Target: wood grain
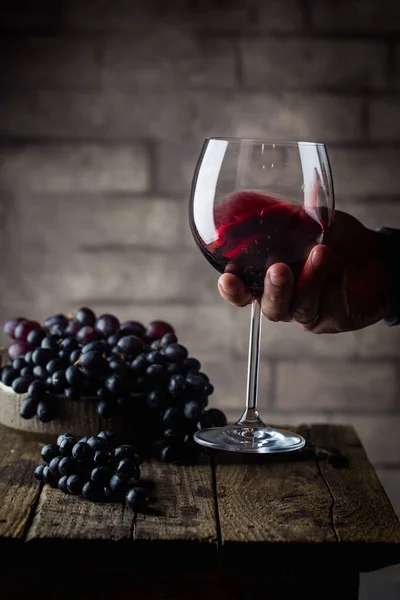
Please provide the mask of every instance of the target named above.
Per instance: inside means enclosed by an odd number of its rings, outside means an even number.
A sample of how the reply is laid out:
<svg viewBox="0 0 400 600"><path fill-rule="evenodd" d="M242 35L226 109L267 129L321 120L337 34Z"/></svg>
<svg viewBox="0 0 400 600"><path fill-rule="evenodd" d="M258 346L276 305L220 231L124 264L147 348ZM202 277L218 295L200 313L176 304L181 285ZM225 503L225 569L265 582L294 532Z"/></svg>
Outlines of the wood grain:
<svg viewBox="0 0 400 600"><path fill-rule="evenodd" d="M360 570L369 570L400 562L400 523L354 429L350 426L314 425L310 431L310 440L313 444L339 450L348 458L348 468L336 469L326 461L319 461L318 465L330 497L330 520L338 540L343 544L359 545Z"/></svg>
<svg viewBox="0 0 400 600"><path fill-rule="evenodd" d="M0 541L8 538L17 539L23 539L40 494L40 483L33 478L33 470L40 460L40 452L41 444L34 441L26 440L16 433L11 431L4 427L0 427Z"/></svg>

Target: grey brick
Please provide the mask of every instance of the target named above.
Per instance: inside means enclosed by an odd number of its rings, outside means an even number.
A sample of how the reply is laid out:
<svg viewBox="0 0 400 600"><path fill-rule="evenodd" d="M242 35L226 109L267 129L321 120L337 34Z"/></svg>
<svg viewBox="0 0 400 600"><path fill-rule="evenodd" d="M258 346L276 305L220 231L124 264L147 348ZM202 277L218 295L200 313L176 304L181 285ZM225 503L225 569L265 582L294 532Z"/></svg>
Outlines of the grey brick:
<svg viewBox="0 0 400 600"><path fill-rule="evenodd" d="M192 181L197 161L199 158L203 142L203 138L196 141L177 143L172 141L158 144L156 152L157 161L156 186L162 192L174 193L182 195L188 199Z"/></svg>
<svg viewBox="0 0 400 600"><path fill-rule="evenodd" d="M396 31L400 30L400 5L392 0L385 0L378 2L375 0L325 0L322 2L316 2L313 6L313 16L316 27L322 30L349 31L370 31L374 33L378 31Z"/></svg>
<svg viewBox="0 0 400 600"><path fill-rule="evenodd" d="M391 363L355 362L319 362L315 361L298 363L288 362L282 362L277 364L277 404L278 408L319 410L326 409L338 411L345 409L352 411L372 410L378 412L394 408L398 392L397 381L397 369Z"/></svg>
<svg viewBox="0 0 400 600"><path fill-rule="evenodd" d="M131 88L136 89L175 89L195 87L226 88L233 88L236 82L235 73L234 46L231 41L198 37L173 28L158 27L152 33L114 38L105 38L105 61L104 84L121 89Z"/></svg>
<svg viewBox="0 0 400 600"><path fill-rule="evenodd" d="M377 466L390 465L399 465L400 447L400 438L398 434L400 423L400 415L361 415L341 413L337 413L329 417L328 421L338 424L349 424L354 427L366 450L369 458L372 463ZM378 394L377 398L378 402L380 398Z"/></svg>
<svg viewBox="0 0 400 600"><path fill-rule="evenodd" d="M387 494L398 517L400 517L400 469L377 469L377 474Z"/></svg>
<svg viewBox="0 0 400 600"><path fill-rule="evenodd" d="M149 185L149 163L147 149L139 144L108 144L104 145L91 143L81 144L59 143L61 144L34 144L22 146L10 146L2 148L0 158L0 189L39 192L105 192L109 191L138 192L146 190Z"/></svg>
<svg viewBox="0 0 400 600"><path fill-rule="evenodd" d="M363 357L372 358L393 357L399 360L400 352L400 328L396 327L389 328L381 323L379 323L357 332L358 343L357 344L358 354Z"/></svg>
<svg viewBox="0 0 400 600"><path fill-rule="evenodd" d="M263 0L256 0L247 4L252 4L255 10L256 17L252 27L259 30L276 32L283 31L292 31L301 30L303 25L303 16L301 10L300 3L295 0L286 0L283 2L280 0L268 0L268 3Z"/></svg>
<svg viewBox="0 0 400 600"><path fill-rule="evenodd" d="M242 55L244 84L250 87L271 89L279 87L284 88L317 88L323 86L336 87L378 87L384 84L384 74L385 46L373 42L353 41L307 40L299 39L295 40L285 39L283 40L244 40L241 45Z"/></svg>
<svg viewBox="0 0 400 600"><path fill-rule="evenodd" d="M400 112L399 101L398 97L393 99L379 99L371 100L370 111L370 135L373 140L388 140L395 141L400 139ZM399 60L399 67L400 65L400 58Z"/></svg>
<svg viewBox="0 0 400 600"><path fill-rule="evenodd" d="M0 74L0 84L7 86L23 86L36 89L43 87L55 88L62 87L99 87L101 82L101 69L100 42L99 38L59 37L44 36L40 37L4 37L0 43L0 55L2 59L2 68Z"/></svg>
<svg viewBox="0 0 400 600"><path fill-rule="evenodd" d="M263 358L286 359L284 358L303 359L307 357L319 357L348 358L357 355L357 340L355 332L331 335L316 335L305 332L293 323L273 323L264 318L262 324L261 352ZM231 333L231 340L234 351L238 356L247 356L247 350L249 331L250 308L240 308L231 308L233 315L232 319L235 326Z"/></svg>
<svg viewBox="0 0 400 600"><path fill-rule="evenodd" d="M399 191L397 172L400 159L400 151L396 149L382 149L378 152L376 148L354 149L329 149L329 151L336 194L344 198L350 196L364 196L375 195L382 197L393 195L398 195Z"/></svg>
<svg viewBox="0 0 400 600"><path fill-rule="evenodd" d="M160 249L183 251L182 230L189 227L187 213L181 202L159 197L131 197L126 195L72 194L28 194L14 195L12 216L9 216L7 229L11 242L13 236L24 240L24 244L33 244L43 240L49 252L53 246L62 247L66 251L70 248L82 248L94 253L98 249L103 247L112 251L143 246L153 250ZM32 223L40 223L40 233L37 228L32 227Z"/></svg>

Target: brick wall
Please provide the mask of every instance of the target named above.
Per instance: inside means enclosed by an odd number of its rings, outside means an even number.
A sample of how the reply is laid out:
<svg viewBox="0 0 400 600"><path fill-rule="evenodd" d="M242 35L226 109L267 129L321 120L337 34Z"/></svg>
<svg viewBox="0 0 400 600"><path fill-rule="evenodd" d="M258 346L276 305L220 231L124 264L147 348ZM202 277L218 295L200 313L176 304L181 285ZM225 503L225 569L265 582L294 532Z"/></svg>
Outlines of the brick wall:
<svg viewBox="0 0 400 600"><path fill-rule="evenodd" d="M114 311L122 318L172 320L185 344L203 361L217 388L214 402L236 418L243 404L246 368L248 310L233 309L221 300L216 287L217 275L195 248L188 229L186 204L192 172L205 135L318 139L328 143L337 194L337 206L358 216L368 226L388 225L400 227L400 187L398 183L400 151L400 3L393 0L178 0L169 2L129 0L9 1L0 3L1 61L0 75L0 244L2 252L0 319L23 313L40 319L55 311L68 311L88 303L99 311ZM264 323L260 404L264 416L272 422L314 420L354 423L393 497L400 465L400 331L377 325L361 332L332 337L308 336L290 325Z"/></svg>

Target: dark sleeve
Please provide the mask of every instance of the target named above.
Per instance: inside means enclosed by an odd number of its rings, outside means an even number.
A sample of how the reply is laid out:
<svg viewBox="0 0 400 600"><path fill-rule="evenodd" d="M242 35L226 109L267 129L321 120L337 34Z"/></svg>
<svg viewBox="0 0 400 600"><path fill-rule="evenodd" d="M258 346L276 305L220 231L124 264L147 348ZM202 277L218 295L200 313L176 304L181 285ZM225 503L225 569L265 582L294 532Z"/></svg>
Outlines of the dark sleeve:
<svg viewBox="0 0 400 600"><path fill-rule="evenodd" d="M381 227L376 230L386 236L385 254L389 271L389 282L393 304L393 314L387 317L383 320L384 324L390 327L395 326L400 324L400 273L399 269L400 257L400 229L396 229L387 227Z"/></svg>

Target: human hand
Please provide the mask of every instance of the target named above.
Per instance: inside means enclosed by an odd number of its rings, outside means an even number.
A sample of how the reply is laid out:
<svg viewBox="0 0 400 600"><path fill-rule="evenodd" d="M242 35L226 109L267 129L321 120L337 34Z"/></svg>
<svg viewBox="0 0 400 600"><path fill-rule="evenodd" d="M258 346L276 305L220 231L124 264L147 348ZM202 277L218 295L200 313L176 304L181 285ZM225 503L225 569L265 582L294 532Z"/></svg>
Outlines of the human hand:
<svg viewBox="0 0 400 600"><path fill-rule="evenodd" d="M388 280L388 268L384 255L384 237L380 233L366 228L357 219L346 213L336 210L333 231L327 236L326 244L314 246L296 282L292 270L285 263L277 263L269 267L265 277L263 294L260 300L263 315L270 321L294 321L305 330L315 333L335 333L359 329L377 322L389 314L391 302ZM218 281L219 291L224 298L236 306L245 306L251 302L251 294L242 281L236 276L230 273L224 273Z"/></svg>

